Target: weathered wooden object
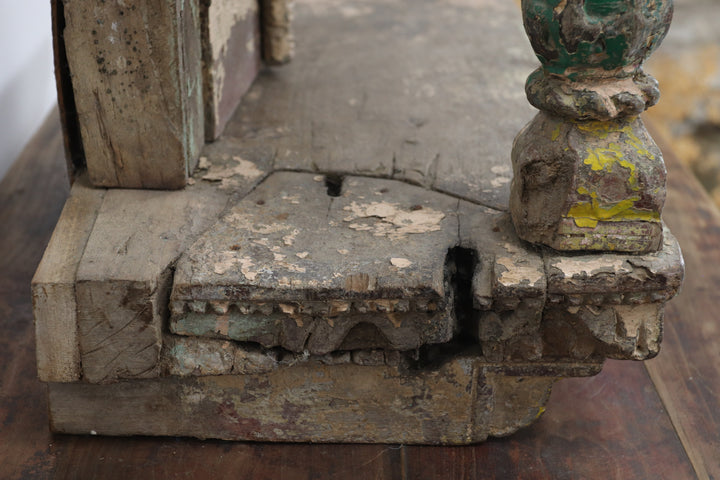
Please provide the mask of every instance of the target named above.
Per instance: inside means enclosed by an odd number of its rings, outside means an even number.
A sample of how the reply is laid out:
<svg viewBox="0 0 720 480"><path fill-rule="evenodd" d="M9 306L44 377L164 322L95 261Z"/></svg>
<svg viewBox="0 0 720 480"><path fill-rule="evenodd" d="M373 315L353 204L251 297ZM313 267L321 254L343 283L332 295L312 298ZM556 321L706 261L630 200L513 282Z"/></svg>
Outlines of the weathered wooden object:
<svg viewBox="0 0 720 480"><path fill-rule="evenodd" d="M63 31L64 47L67 56L85 159L91 182L98 187L114 187L175 189L184 187L189 172L194 168L203 143L201 50L199 5L194 0L154 0L137 4L75 0L56 0L63 2L65 27Z"/></svg>
<svg viewBox="0 0 720 480"><path fill-rule="evenodd" d="M360 10L338 2L301 4L302 34L308 46L292 66L258 78L218 141L206 145L184 191L99 190L97 201L64 216L34 283L42 376L49 383L52 426L56 431L76 433L175 435L251 440L334 442L466 443L509 434L541 415L552 384L559 378L598 374L605 358L644 359L658 354L664 304L677 293L684 273L678 244L667 230L655 252L632 255L585 253L566 256L522 242L507 210L509 168L503 163L513 135L530 112L518 92L530 55L519 53L509 68L502 57L490 57L504 70L501 78L467 69L495 49L476 50L500 38L521 53L521 31L513 5L481 0L466 7L435 1L414 4L411 16L406 2L370 0ZM626 143L645 138L640 124L563 123L547 117L578 153L586 147L586 133ZM251 33L252 9L220 1L206 4L203 19L235 7L246 13L229 16L216 46ZM346 44L326 41L328 35L367 46L383 36L395 49L362 49L349 61ZM212 135L218 134L224 88L214 83ZM219 49L204 52L222 66L232 60ZM379 79L357 82L356 69L377 73ZM64 357L58 368L47 367L56 346ZM490 12L497 21L477 30L478 18ZM634 182L651 181L653 174L632 171ZM81 176L73 198L80 198L88 188ZM435 20L440 7L453 32ZM49 313L56 307L71 312L57 320ZM80 242L68 256L57 245ZM59 278L47 272L61 264ZM475 91L467 87L478 83L488 87ZM599 173L582 186L604 179ZM269 3L261 3L262 20Z"/></svg>
<svg viewBox="0 0 720 480"><path fill-rule="evenodd" d="M205 141L213 141L221 135L228 121L255 78L261 66L260 26L258 0L202 0L201 5L205 119Z"/></svg>
<svg viewBox="0 0 720 480"><path fill-rule="evenodd" d="M38 378L46 382L69 382L81 380L81 360L78 345L78 332L76 290L77 269L106 191L102 189L93 189L88 184L87 179L83 178L75 182L71 197L67 200L61 217L46 250L48 260L39 266L32 281L32 291L36 330Z"/></svg>
<svg viewBox="0 0 720 480"><path fill-rule="evenodd" d="M288 62L293 58L295 45L291 27L292 19L292 6L293 0L258 0L260 4L262 23L262 51L264 61L271 65L280 65Z"/></svg>
<svg viewBox="0 0 720 480"><path fill-rule="evenodd" d="M58 84L63 106L70 156L77 167L87 167L91 183L98 187L182 189L196 165L204 142L217 139L261 68L261 55L271 64L287 63L292 55L290 4L285 0L155 0L138 5L128 5L120 1L102 1L54 0Z"/></svg>
<svg viewBox="0 0 720 480"><path fill-rule="evenodd" d="M662 241L661 213L665 197L665 169L661 153L637 116L659 99L658 82L642 71L642 63L660 43L668 30L672 13L672 0L615 1L611 2L572 0L522 0L525 28L542 66L529 76L526 87L528 100L541 111L517 137L512 152L514 174L510 206L518 233L525 240L550 246L558 250L596 250L642 252L658 250Z"/></svg>

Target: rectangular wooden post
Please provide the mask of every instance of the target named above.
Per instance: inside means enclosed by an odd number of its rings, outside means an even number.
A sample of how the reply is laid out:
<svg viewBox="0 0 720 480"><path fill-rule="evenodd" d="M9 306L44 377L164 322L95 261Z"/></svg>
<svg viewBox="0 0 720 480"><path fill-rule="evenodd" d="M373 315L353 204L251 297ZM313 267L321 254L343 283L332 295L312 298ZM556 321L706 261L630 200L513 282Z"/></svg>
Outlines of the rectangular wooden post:
<svg viewBox="0 0 720 480"><path fill-rule="evenodd" d="M199 0L147 0L139 3L123 0L63 0L65 24L64 39L89 177L94 186L111 187L173 189L185 187L188 172L195 166L204 137L202 94L202 75Z"/></svg>

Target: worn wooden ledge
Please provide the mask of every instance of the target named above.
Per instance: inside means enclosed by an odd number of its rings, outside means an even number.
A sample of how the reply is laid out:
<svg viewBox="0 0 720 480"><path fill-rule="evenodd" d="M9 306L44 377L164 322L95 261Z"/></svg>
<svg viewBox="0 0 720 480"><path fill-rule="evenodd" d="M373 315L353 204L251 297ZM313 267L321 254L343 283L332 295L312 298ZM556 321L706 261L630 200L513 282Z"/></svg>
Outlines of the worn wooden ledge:
<svg viewBox="0 0 720 480"><path fill-rule="evenodd" d="M683 246L689 273L682 294L672 302L666 316L666 334L660 356L644 364L609 361L597 377L566 380L555 385L548 411L537 424L512 437L470 447L433 447L245 444L183 439L115 438L51 435L49 431L44 386L35 379L34 335L28 285L68 192L63 165L62 141L57 116L53 114L0 185L0 217L5 228L0 243L3 252L0 297L0 322L6 334L0 341L2 395L0 399L0 461L6 478L121 478L149 476L207 478L230 472L245 478L335 478L352 473L353 478L459 479L464 478L591 478L614 479L639 478L712 478L720 475L720 461L717 457L720 426L720 373L717 347L720 336L712 327L720 302L714 292L719 283L714 272L715 262L720 261L720 215L696 181L664 145L670 178L667 219ZM600 401L600 394L614 398L614 402Z"/></svg>

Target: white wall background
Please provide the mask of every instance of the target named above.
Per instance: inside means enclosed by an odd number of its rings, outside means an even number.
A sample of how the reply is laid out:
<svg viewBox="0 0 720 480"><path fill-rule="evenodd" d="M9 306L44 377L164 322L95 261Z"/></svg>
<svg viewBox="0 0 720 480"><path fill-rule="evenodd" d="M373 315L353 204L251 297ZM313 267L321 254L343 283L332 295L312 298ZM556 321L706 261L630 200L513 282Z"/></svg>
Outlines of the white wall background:
<svg viewBox="0 0 720 480"><path fill-rule="evenodd" d="M50 0L0 0L0 180L2 178L56 102L53 68Z"/></svg>

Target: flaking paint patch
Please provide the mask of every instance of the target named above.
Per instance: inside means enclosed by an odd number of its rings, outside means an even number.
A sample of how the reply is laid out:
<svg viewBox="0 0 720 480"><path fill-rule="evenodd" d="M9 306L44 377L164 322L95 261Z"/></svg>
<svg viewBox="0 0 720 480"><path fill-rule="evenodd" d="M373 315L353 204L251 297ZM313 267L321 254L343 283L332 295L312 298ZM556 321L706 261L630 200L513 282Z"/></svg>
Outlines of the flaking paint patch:
<svg viewBox="0 0 720 480"><path fill-rule="evenodd" d="M210 164L207 173L201 177L204 180L212 182L221 182L220 188L225 189L236 188L240 183L240 179L249 180L253 180L265 174L258 168L256 164L237 156L233 156L227 160L227 165L222 165Z"/></svg>
<svg viewBox="0 0 720 480"><path fill-rule="evenodd" d="M384 202L359 203L353 201L349 206L345 206L343 210L350 213L343 220L349 223L349 228L359 231L367 231L378 237L385 236L395 240L400 240L411 234L422 234L442 230L441 222L445 217L444 213L428 207L417 209L405 209L394 203ZM366 220L375 219L373 223L358 222L358 220Z"/></svg>
<svg viewBox="0 0 720 480"><path fill-rule="evenodd" d="M225 251L220 253L213 263L213 272L219 275L223 275L239 268L242 274L250 281L254 281L258 274L259 273L250 269L255 265L251 257L238 257L236 252L232 251Z"/></svg>
<svg viewBox="0 0 720 480"><path fill-rule="evenodd" d="M491 184L493 188L500 188L504 185L505 185L511 182L511 178L502 176L500 176L491 180Z"/></svg>
<svg viewBox="0 0 720 480"><path fill-rule="evenodd" d="M292 232L287 235L286 234L283 238L283 242L285 246L292 246L294 243L297 236L300 232L300 230L298 229L293 229Z"/></svg>
<svg viewBox="0 0 720 480"><path fill-rule="evenodd" d="M522 260L516 262L517 258L505 257L498 257L495 263L508 269L498 275L498 280L503 286L522 285L535 285L544 279L544 271Z"/></svg>
<svg viewBox="0 0 720 480"><path fill-rule="evenodd" d="M214 70L213 75L213 100L215 106L220 105L226 80L225 61L226 52L231 49L230 43L233 39L233 31L238 24L244 21L249 17L257 14L257 2L253 0L213 0L209 8L209 39ZM248 38L245 48L250 52L254 51L254 39Z"/></svg>
<svg viewBox="0 0 720 480"><path fill-rule="evenodd" d="M626 260L619 258L613 258L606 256L601 256L597 258L593 256L593 258L584 259L568 257L560 260L551 264L551 266L560 270L565 278L582 277L595 275L601 273L606 273L615 275L622 274L628 274L633 272L633 268Z"/></svg>
<svg viewBox="0 0 720 480"><path fill-rule="evenodd" d="M252 271L250 268L254 266L254 263L251 257L243 257L237 260L240 264L240 268L243 275L250 281L254 281L257 276L257 272Z"/></svg>
<svg viewBox="0 0 720 480"><path fill-rule="evenodd" d="M403 269L408 267L412 265L411 261L405 258L391 258L390 261L392 265L398 268Z"/></svg>

